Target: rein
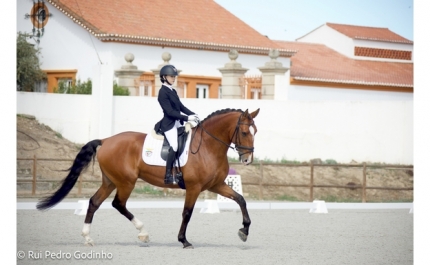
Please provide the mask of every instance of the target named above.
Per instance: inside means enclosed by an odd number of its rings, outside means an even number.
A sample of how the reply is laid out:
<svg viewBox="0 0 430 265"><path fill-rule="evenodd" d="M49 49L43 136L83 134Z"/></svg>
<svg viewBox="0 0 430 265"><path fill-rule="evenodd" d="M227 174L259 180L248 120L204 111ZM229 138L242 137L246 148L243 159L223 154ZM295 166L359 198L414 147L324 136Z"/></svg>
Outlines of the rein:
<svg viewBox="0 0 430 265"><path fill-rule="evenodd" d="M202 128L200 135L201 133L200 141L197 149L194 153L191 149L191 154L196 154L199 150L201 145L202 139L202 134L204 130L209 136L210 136L223 144L234 151L238 152L239 156L248 153L253 152L254 148L255 147L250 147L238 145L238 134L237 134L239 127L240 124L248 125L250 126L254 124L254 122L249 124L245 123L241 123L240 120L243 114L241 114L236 125L236 127L231 139L230 138L230 143L231 143L235 135L236 135L236 141L234 149L230 144L228 144L221 140L206 130L200 122L198 123L197 128L200 127ZM244 153L240 154L238 149L244 149L249 151ZM195 135L196 134L193 134L191 140L192 143Z"/></svg>

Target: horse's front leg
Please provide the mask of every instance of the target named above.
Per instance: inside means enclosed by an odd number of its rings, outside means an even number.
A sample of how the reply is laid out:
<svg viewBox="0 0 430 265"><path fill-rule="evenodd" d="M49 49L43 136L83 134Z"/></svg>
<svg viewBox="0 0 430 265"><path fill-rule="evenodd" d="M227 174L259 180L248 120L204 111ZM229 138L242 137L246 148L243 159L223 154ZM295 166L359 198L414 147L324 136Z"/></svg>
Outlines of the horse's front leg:
<svg viewBox="0 0 430 265"><path fill-rule="evenodd" d="M185 199L184 207L182 215L182 221L180 229L178 236L178 241L179 241L183 244L183 248L188 249L193 249L193 248L192 244L187 241L186 237L186 233L187 227L192 215L196 200L197 200L198 196L200 193L200 189L193 188L189 187L187 187Z"/></svg>
<svg viewBox="0 0 430 265"><path fill-rule="evenodd" d="M246 204L246 202L242 195L241 195L233 190L233 189L223 182L219 185L216 186L209 189L209 191L219 194L227 198L229 198L235 201L239 206L241 210L243 219L243 228L239 229L238 234L241 240L245 242L246 242L249 233L249 229L251 222L247 209Z"/></svg>

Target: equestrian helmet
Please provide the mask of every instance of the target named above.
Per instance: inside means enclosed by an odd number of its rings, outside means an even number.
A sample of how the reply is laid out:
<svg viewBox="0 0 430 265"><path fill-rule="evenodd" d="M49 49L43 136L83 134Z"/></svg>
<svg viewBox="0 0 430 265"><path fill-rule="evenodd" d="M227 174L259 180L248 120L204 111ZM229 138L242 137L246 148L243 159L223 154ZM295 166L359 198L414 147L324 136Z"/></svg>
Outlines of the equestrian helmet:
<svg viewBox="0 0 430 265"><path fill-rule="evenodd" d="M177 76L178 74L178 72L176 68L172 65L166 65L162 67L160 71L160 76Z"/></svg>

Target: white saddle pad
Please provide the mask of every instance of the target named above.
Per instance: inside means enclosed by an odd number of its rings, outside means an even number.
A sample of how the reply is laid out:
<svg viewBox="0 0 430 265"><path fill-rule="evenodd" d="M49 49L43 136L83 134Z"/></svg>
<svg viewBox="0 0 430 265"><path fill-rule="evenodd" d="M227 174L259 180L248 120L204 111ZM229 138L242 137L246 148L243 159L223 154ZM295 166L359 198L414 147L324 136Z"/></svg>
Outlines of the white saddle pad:
<svg viewBox="0 0 430 265"><path fill-rule="evenodd" d="M149 165L162 166L166 166L166 161L161 158L161 151L164 139L165 136L157 135L153 129L150 134L147 134L146 138L143 145L142 153L142 157L144 162ZM191 126L188 122L185 126L186 128L185 130L190 132L188 135L185 145L184 151L179 158L179 162L181 167L185 165L187 162L191 136L192 132L191 130ZM175 161L175 166L179 166L177 161Z"/></svg>

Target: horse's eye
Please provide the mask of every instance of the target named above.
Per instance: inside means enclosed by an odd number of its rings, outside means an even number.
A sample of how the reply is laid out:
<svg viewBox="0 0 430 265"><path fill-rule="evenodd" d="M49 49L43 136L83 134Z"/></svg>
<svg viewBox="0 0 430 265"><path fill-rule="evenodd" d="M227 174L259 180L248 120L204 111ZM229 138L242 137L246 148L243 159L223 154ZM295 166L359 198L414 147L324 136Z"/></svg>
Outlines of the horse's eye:
<svg viewBox="0 0 430 265"><path fill-rule="evenodd" d="M244 138L247 134L246 132L245 132L243 132L241 133Z"/></svg>

